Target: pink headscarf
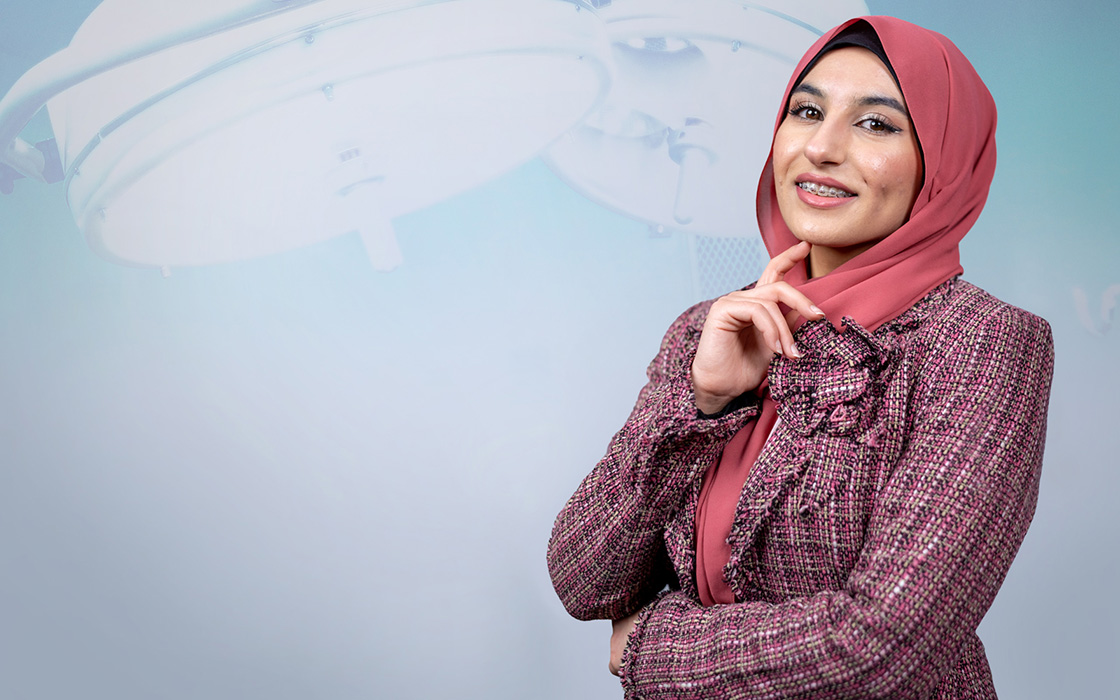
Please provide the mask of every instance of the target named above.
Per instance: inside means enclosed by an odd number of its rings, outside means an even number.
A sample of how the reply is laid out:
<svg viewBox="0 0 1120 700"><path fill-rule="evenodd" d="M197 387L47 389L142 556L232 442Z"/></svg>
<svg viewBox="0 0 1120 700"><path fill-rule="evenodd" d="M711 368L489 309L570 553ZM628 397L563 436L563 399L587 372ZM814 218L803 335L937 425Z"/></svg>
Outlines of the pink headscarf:
<svg viewBox="0 0 1120 700"><path fill-rule="evenodd" d="M906 223L885 239L823 277L808 280L804 264L796 267L784 278L814 301L836 324L841 316L850 316L870 331L901 313L941 283L961 273L958 244L977 219L986 200L995 169L996 108L991 95L969 61L951 41L940 34L893 17L873 16L851 20L822 36L803 57L789 82L774 129L782 123L791 93L806 66L837 33L860 20L871 25L881 42L897 78L922 148L925 180ZM798 243L784 222L777 205L771 155L764 167L757 192L757 214L762 237L771 257Z"/></svg>
<svg viewBox="0 0 1120 700"><path fill-rule="evenodd" d="M982 211L994 173L996 113L994 100L971 64L952 42L940 34L893 17L871 16L851 20L826 33L807 51L790 78L775 125L775 133L784 118L792 90L824 47L839 33L860 20L870 25L878 36L902 92L924 156L924 181L907 222L880 242L820 278L808 279L805 263L799 263L784 278L822 309L834 325L848 316L870 331L901 314L938 285L961 273L958 244ZM735 602L722 574L731 550L726 542L742 488L776 420L776 403L766 395L759 420L746 426L728 443L719 461L706 473L697 520L697 580L701 601L706 605ZM772 153L764 167L757 191L757 213L762 239L772 257L798 243L781 216L774 187Z"/></svg>

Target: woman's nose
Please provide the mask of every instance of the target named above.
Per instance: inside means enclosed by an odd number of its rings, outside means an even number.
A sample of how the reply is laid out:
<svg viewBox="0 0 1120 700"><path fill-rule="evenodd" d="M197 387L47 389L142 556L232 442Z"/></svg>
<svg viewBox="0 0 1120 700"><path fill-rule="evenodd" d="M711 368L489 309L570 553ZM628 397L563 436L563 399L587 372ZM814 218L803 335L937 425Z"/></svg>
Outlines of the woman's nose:
<svg viewBox="0 0 1120 700"><path fill-rule="evenodd" d="M837 164L842 163L846 155L848 132L843 123L839 121L826 121L819 124L805 143L804 151L807 158L816 165L831 164Z"/></svg>

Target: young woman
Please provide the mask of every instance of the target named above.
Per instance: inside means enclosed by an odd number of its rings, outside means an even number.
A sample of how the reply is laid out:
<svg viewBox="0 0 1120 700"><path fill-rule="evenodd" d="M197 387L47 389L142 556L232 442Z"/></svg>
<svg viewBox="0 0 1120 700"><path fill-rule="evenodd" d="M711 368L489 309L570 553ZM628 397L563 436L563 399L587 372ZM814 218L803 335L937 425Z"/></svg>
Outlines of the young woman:
<svg viewBox="0 0 1120 700"><path fill-rule="evenodd" d="M1036 503L1053 360L1052 340L1046 321L1000 301L961 279L958 244L980 213L994 172L996 112L992 98L968 61L946 37L894 18L866 16L831 30L807 52L791 79L758 189L758 219L772 261L753 286L689 309L669 328L630 418L557 518L547 554L554 587L572 616L614 620L610 665L631 698L995 698L995 690L976 628L995 595L1027 530Z"/></svg>

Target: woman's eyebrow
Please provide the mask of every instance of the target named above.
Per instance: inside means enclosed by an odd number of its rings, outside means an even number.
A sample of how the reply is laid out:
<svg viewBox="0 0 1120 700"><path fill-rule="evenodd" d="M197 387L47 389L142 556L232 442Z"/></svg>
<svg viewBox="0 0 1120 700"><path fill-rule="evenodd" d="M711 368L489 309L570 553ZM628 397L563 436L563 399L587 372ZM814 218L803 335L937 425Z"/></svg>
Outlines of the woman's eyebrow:
<svg viewBox="0 0 1120 700"><path fill-rule="evenodd" d="M801 92L807 93L816 97L821 98L825 97L823 91L808 83L802 83L795 87L791 94L795 94Z"/></svg>
<svg viewBox="0 0 1120 700"><path fill-rule="evenodd" d="M885 106L896 110L908 116L908 111L903 104L896 99L888 96L878 95L872 95L860 99L859 104L862 106Z"/></svg>
<svg viewBox="0 0 1120 700"><path fill-rule="evenodd" d="M870 95L860 99L857 103L861 106L885 106L896 110L903 114L909 115L908 111L902 103L895 98L883 95ZM823 99L826 95L820 88L808 83L801 83L795 88L791 94L804 93Z"/></svg>

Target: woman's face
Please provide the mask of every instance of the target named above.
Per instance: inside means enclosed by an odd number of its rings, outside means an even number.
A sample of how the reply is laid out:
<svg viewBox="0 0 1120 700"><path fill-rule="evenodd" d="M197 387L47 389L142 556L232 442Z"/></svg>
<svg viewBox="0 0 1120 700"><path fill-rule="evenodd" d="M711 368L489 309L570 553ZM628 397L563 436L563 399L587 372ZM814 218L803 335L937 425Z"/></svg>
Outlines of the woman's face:
<svg viewBox="0 0 1120 700"><path fill-rule="evenodd" d="M813 244L810 261L813 277L824 275L898 229L907 219L922 184L921 154L903 97L887 68L871 51L857 47L842 47L824 55L791 94L789 109L777 132L773 149L773 170L778 206L787 225L796 238Z"/></svg>

